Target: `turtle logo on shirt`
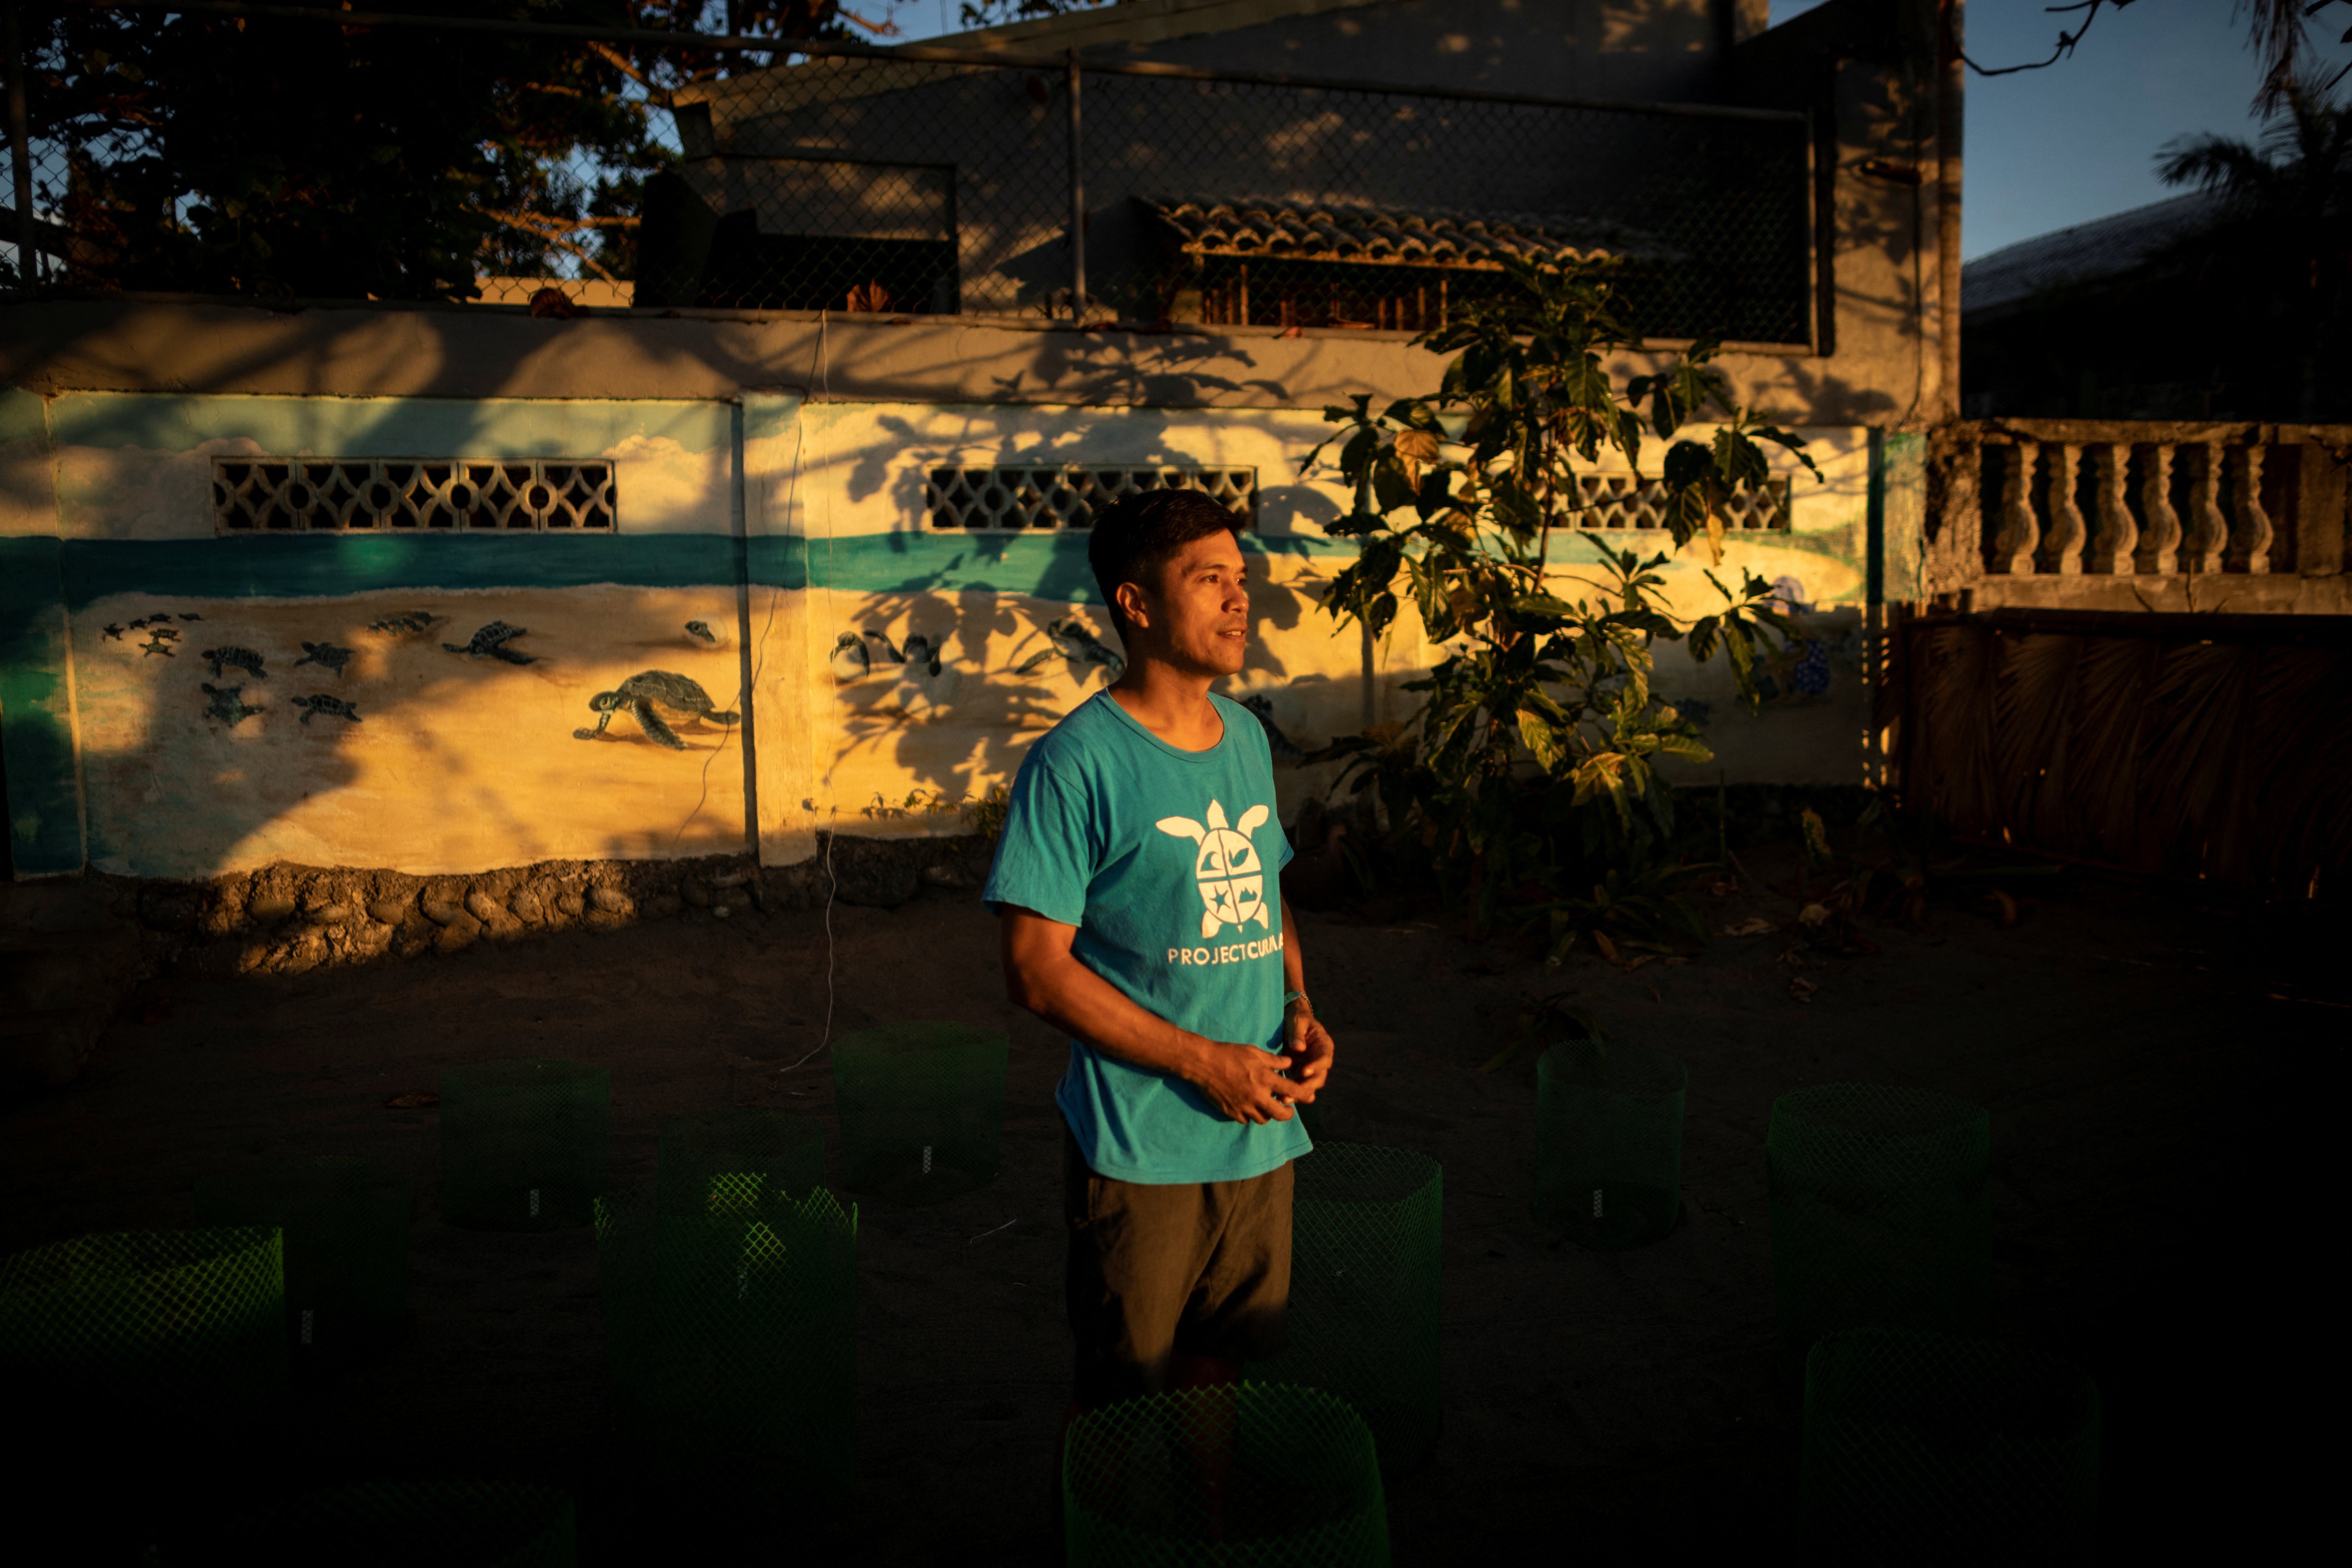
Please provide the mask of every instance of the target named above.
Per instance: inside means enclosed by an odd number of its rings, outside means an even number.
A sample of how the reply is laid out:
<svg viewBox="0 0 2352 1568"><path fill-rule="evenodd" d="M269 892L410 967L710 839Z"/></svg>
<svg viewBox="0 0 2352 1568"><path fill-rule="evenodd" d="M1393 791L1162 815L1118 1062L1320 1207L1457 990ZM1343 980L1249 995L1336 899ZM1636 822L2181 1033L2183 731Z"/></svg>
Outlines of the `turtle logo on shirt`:
<svg viewBox="0 0 2352 1568"><path fill-rule="evenodd" d="M1194 872L1204 908L1200 929L1202 939L1214 936L1223 925L1239 927L1254 918L1263 928L1271 929L1264 900L1265 869L1249 835L1269 819L1271 810L1262 803L1246 808L1235 825L1229 826L1222 804L1213 800L1208 808L1206 825L1181 816L1162 818L1155 825L1161 833L1194 840L1198 846Z"/></svg>

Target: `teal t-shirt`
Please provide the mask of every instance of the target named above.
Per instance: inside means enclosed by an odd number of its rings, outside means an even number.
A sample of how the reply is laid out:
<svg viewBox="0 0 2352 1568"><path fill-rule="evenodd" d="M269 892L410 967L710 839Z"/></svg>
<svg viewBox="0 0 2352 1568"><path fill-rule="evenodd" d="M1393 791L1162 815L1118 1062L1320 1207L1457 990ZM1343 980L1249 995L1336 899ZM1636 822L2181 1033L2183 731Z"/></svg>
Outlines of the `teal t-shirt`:
<svg viewBox="0 0 2352 1568"><path fill-rule="evenodd" d="M1293 854L1276 816L1270 747L1261 726L1245 708L1212 696L1225 730L1216 746L1192 753L1154 736L1107 692L1097 692L1033 745L1018 772L985 898L992 909L1013 904L1077 929L1073 953L1150 1014L1210 1038L1280 1049L1283 1031L1283 935L1277 873ZM1145 1184L1242 1180L1273 1170L1312 1147L1298 1120L1254 1125L1226 1119L1192 1086L1172 1076L1126 1065L1076 1039L1055 1098L1089 1166L1100 1175Z"/></svg>

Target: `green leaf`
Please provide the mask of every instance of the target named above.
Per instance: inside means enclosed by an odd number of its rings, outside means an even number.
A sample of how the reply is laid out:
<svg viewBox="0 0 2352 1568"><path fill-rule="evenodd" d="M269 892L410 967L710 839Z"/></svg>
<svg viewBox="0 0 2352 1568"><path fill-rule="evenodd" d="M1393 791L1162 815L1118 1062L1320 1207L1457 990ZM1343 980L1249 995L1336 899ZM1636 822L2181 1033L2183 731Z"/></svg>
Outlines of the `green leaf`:
<svg viewBox="0 0 2352 1568"><path fill-rule="evenodd" d="M1552 725L1544 716L1529 709L1521 709L1517 715L1517 725L1521 741L1547 773L1553 771L1562 759L1563 752Z"/></svg>
<svg viewBox="0 0 2352 1568"><path fill-rule="evenodd" d="M1536 592L1519 595L1510 603L1513 612L1519 615L1565 620L1574 619L1578 613L1576 606L1547 592Z"/></svg>
<svg viewBox="0 0 2352 1568"><path fill-rule="evenodd" d="M1769 469L1761 449L1736 427L1727 426L1717 431L1713 446L1713 466L1717 476L1727 488L1761 487L1769 481Z"/></svg>

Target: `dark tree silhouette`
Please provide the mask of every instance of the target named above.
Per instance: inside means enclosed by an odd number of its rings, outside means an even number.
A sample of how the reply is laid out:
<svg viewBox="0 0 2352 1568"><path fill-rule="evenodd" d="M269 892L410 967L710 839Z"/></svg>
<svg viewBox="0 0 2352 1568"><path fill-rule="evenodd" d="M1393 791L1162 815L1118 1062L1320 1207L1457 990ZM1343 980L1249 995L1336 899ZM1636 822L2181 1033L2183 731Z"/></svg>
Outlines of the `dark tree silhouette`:
<svg viewBox="0 0 2352 1568"><path fill-rule="evenodd" d="M339 26L316 21L109 9L51 0L22 7L32 133L37 148L63 151L44 168L35 207L58 215L71 236L62 279L68 287L325 298L470 298L480 274L542 274L567 257L591 276L631 277L641 182L672 158L660 138L669 92L684 82L766 62L757 55L403 27ZM734 33L788 41L847 37L855 14L828 0L380 0L369 8L427 16L696 32L721 21Z"/></svg>
<svg viewBox="0 0 2352 1568"><path fill-rule="evenodd" d="M2158 157L2158 174L2169 184L2198 187L2221 198L2221 221L2188 246L2218 310L2236 319L2240 331L2285 349L2298 378L2291 397L2302 418L2318 418L2331 399L2322 384L2323 371L2345 342L2347 288L2352 288L2352 112L2298 83L2291 83L2258 142L2206 134L2172 142Z"/></svg>

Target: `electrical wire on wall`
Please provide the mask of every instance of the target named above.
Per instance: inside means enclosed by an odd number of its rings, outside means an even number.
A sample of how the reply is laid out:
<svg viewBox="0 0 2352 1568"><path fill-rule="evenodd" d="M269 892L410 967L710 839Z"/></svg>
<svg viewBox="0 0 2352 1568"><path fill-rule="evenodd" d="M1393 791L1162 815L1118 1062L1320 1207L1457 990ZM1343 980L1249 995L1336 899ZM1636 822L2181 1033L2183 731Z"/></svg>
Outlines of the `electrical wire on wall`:
<svg viewBox="0 0 2352 1568"><path fill-rule="evenodd" d="M831 1026L835 1010L835 943L831 917L839 881L834 867L834 847L837 834L837 820L825 834L824 865L828 886L823 918L825 944L825 1008L818 1042L794 1062L773 1071L780 1076L801 1068L829 1046ZM828 311L820 310L818 341L808 384L797 389L805 399L811 385L821 389L820 401L830 402L826 349ZM783 509L786 517L793 515L809 431L803 421L796 436ZM767 614L761 631L751 679L754 687L764 669L766 653L783 587L772 584ZM832 539L827 529L827 583L832 582ZM805 547L805 528L800 535ZM813 799L803 805L814 809Z"/></svg>

